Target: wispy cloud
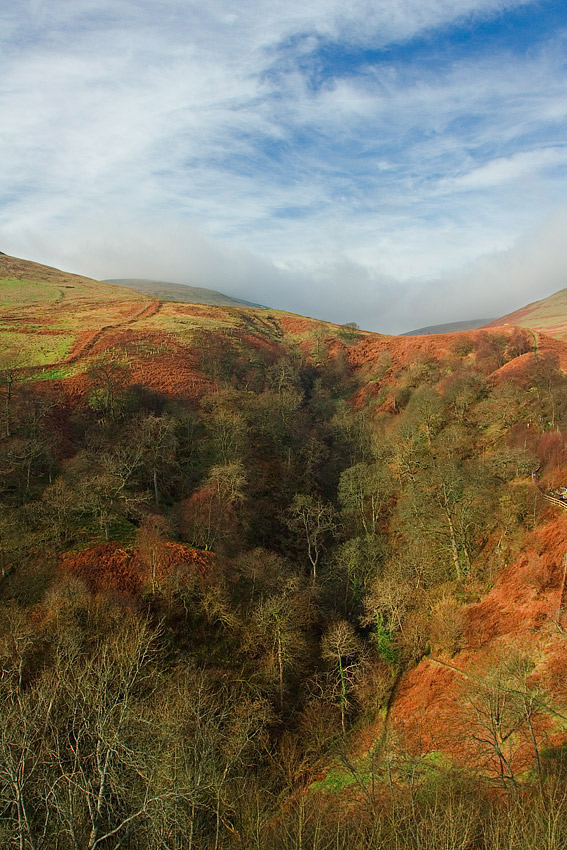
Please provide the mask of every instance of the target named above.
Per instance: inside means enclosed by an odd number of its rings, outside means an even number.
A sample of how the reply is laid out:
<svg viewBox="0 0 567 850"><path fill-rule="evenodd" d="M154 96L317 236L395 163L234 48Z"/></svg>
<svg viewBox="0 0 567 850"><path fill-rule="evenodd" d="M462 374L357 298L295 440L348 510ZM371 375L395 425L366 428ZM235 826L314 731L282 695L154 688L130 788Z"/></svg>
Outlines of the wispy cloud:
<svg viewBox="0 0 567 850"><path fill-rule="evenodd" d="M551 20L560 3L553 0L388 0L345 4L336 0L285 0L199 3L169 0L146 5L132 0L32 0L0 9L0 116L0 249L101 277L138 276L168 278L220 288L241 296L338 320L373 316L374 328L404 330L408 324L421 324L419 293L425 284L488 254L507 252L523 233L538 233L563 200L565 170L563 63L565 36ZM446 319L462 318L457 291L443 304L456 310ZM531 299L548 284L534 267ZM512 286L502 283L511 300L504 309L516 306ZM396 294L407 313L395 316ZM518 37L504 36L514 23Z"/></svg>

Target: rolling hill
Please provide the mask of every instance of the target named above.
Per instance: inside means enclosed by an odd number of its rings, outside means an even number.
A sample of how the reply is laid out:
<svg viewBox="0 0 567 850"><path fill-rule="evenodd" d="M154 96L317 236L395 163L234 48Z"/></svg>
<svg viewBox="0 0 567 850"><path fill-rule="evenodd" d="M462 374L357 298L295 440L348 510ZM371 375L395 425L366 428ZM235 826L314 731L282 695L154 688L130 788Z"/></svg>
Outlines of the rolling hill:
<svg viewBox="0 0 567 850"><path fill-rule="evenodd" d="M297 343L313 334L338 339L342 334L352 340L368 336L363 332L280 311L234 303L211 305L203 303L164 300L156 297L151 285L152 296L130 288L75 275L28 261L0 254L0 368L22 368L46 378L55 377L68 378L84 371L91 360L110 350L126 348L135 373L159 387L188 392L196 375L187 359L191 352L193 335L199 330L226 332L241 338L256 338L259 345L278 345L288 337Z"/></svg>
<svg viewBox="0 0 567 850"><path fill-rule="evenodd" d="M472 319L462 321L428 326L409 331L399 335L404 336L431 335L453 333L474 330L485 326L494 320L490 319Z"/></svg>
<svg viewBox="0 0 567 850"><path fill-rule="evenodd" d="M567 340L567 289L563 289L545 298L529 304L500 318L487 323L486 327L491 328L507 325L529 328L536 331L540 331L561 340Z"/></svg>
<svg viewBox="0 0 567 850"><path fill-rule="evenodd" d="M168 282L143 279L109 279L104 282L133 289L152 297L164 300L208 305L225 306L245 306L262 308L262 305L229 296L212 289Z"/></svg>

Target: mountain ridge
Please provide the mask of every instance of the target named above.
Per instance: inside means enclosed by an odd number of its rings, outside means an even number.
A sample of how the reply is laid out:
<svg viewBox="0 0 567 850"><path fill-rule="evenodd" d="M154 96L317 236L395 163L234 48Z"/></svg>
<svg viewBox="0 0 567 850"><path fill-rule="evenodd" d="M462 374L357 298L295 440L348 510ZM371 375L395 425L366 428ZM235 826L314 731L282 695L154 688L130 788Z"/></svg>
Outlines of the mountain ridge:
<svg viewBox="0 0 567 850"><path fill-rule="evenodd" d="M543 332L562 340L567 340L567 288L563 288L542 299L532 302L489 323L486 327L491 328L500 327L506 325L515 325L519 327L524 327Z"/></svg>
<svg viewBox="0 0 567 850"><path fill-rule="evenodd" d="M435 335L440 334L460 332L472 330L476 330L486 325L494 319L484 318L478 319L465 320L448 323L441 323L416 329L400 334L402 336Z"/></svg>
<svg viewBox="0 0 567 850"><path fill-rule="evenodd" d="M165 300L209 305L230 306L244 306L267 309L264 305L233 297L209 288L149 279L126 278L128 279L105 279L104 282L123 287L135 289L137 291Z"/></svg>

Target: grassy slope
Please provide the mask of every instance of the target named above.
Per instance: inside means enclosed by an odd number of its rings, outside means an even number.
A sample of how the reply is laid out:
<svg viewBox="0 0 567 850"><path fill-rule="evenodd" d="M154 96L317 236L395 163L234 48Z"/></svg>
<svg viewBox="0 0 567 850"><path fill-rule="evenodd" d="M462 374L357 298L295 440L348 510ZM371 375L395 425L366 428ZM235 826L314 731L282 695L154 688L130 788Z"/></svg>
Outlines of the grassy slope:
<svg viewBox="0 0 567 850"><path fill-rule="evenodd" d="M105 296L112 298L136 299L140 297L138 293L134 293L124 288L120 288L89 278L69 273L47 266L33 262L13 257L0 253L0 285L4 290L4 281L12 279L35 283L52 285L66 290L65 297L70 300L74 300L91 297L99 298Z"/></svg>
<svg viewBox="0 0 567 850"><path fill-rule="evenodd" d="M489 323L486 327L497 327L505 325L514 325L544 332L559 339L567 340L567 289L562 289L548 297L532 303Z"/></svg>
<svg viewBox="0 0 567 850"><path fill-rule="evenodd" d="M0 254L0 368L10 368L43 366L64 361L70 354L82 332L99 328L104 325L122 321L151 302L141 294L35 263Z"/></svg>
<svg viewBox="0 0 567 850"><path fill-rule="evenodd" d="M0 368L42 368L39 378L64 377L84 371L91 359L110 349L121 349L143 371L146 379L153 373L157 389L165 378L170 383L172 393L186 381L192 336L197 329L232 329L238 335L250 335L271 344L287 338L296 344L315 335L337 339L344 331L339 326L266 308L228 305L209 305L158 300L135 290L66 273L56 269L0 254ZM349 330L351 341L369 336L361 332ZM160 364L156 362L156 354L168 355L169 360Z"/></svg>

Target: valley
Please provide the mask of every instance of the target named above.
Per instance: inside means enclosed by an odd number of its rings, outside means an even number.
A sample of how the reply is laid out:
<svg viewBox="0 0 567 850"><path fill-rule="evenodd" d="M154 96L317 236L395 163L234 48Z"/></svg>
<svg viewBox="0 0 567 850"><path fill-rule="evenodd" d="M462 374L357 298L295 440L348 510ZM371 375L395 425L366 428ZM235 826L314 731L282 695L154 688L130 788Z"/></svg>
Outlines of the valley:
<svg viewBox="0 0 567 850"><path fill-rule="evenodd" d="M567 669L567 514L558 494L567 484L567 313L561 293L477 330L393 337L266 308L177 302L0 255L0 689L0 845L36 848L141 848L336 850L492 850L499 847L559 850L567 844Z"/></svg>

